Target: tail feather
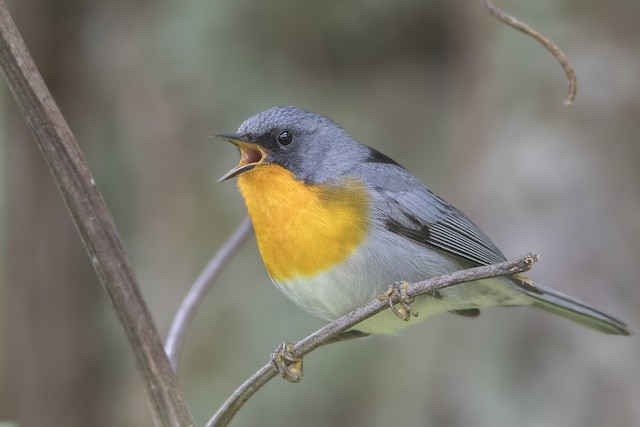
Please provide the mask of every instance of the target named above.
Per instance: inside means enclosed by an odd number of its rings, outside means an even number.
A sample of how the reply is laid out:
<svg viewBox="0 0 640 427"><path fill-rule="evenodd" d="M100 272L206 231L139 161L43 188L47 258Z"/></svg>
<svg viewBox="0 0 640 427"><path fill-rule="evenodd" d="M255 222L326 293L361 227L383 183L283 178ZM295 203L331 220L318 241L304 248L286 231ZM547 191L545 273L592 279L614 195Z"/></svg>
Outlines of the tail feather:
<svg viewBox="0 0 640 427"><path fill-rule="evenodd" d="M593 329L607 334L616 335L630 335L631 332L626 324L613 316L564 294L535 284L535 288L521 288L532 300L532 307L557 315L576 322Z"/></svg>

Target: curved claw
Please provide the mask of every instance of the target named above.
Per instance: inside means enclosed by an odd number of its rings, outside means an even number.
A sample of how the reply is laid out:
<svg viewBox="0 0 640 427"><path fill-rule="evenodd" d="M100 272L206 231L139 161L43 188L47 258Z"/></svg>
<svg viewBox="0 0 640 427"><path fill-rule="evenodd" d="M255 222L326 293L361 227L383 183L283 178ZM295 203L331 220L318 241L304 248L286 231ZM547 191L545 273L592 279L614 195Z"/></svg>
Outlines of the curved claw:
<svg viewBox="0 0 640 427"><path fill-rule="evenodd" d="M418 313L412 310L411 304L415 299L408 296L407 289L409 283L405 281L401 282L397 282L390 286L388 290L383 294L378 296L379 301L388 301L391 310L397 317L404 321L409 321L412 316L417 317ZM395 306L399 302L400 307Z"/></svg>
<svg viewBox="0 0 640 427"><path fill-rule="evenodd" d="M295 383L301 381L303 376L303 359L296 357L291 354L291 350L293 349L294 343L286 342L282 342L278 347L271 355L271 361L274 366L282 377L288 381Z"/></svg>

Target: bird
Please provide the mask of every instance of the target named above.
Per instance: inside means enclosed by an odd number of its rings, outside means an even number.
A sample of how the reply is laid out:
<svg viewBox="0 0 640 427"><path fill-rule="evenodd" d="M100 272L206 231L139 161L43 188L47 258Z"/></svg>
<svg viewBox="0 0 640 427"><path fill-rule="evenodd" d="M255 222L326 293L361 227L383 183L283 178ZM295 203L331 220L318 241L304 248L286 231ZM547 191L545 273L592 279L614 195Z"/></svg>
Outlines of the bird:
<svg viewBox="0 0 640 427"><path fill-rule="evenodd" d="M216 136L238 147L241 155L240 163L219 179L219 183L235 177L253 225L258 248L269 276L278 289L301 308L323 319L333 320L384 294L391 284L419 281L471 267L499 263L507 260L500 249L466 215L430 190L408 171L389 157L370 147L359 143L338 124L325 116L293 106L269 108L245 120L235 133ZM629 335L630 331L625 323L599 309L522 276L508 276L465 283L439 290L436 295L421 295L410 306L422 321L435 314L450 312L469 317L476 317L482 309L493 306L528 306L560 316L606 334ZM356 325L354 329L365 334L394 334L408 325L390 310L386 310Z"/></svg>

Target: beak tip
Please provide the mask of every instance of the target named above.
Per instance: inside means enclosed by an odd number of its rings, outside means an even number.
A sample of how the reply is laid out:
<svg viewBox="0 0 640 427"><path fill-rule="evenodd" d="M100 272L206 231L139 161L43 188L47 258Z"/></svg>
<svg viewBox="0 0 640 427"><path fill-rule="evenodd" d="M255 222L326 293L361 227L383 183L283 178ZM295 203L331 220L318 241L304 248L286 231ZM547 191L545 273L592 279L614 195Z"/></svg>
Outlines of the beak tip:
<svg viewBox="0 0 640 427"><path fill-rule="evenodd" d="M242 138L237 134L217 134L212 136L218 139L233 143L238 141L242 141Z"/></svg>
<svg viewBox="0 0 640 427"><path fill-rule="evenodd" d="M237 176L249 170L253 169L256 165L257 164L252 163L250 164L246 164L241 166L239 165L236 167L232 169L220 178L218 179L216 183L219 183L225 181L229 179Z"/></svg>
<svg viewBox="0 0 640 427"><path fill-rule="evenodd" d="M231 143L236 146L242 151L242 147L246 145L251 145L251 143L245 139L243 135L236 133L231 134L217 134L213 136ZM220 183L229 179L237 176L246 171L253 169L258 163L251 163L243 164L244 162L243 162L228 172L216 181L216 183ZM261 153L261 160L264 160L265 154L262 149L258 149Z"/></svg>
<svg viewBox="0 0 640 427"><path fill-rule="evenodd" d="M237 168L234 168L221 177L216 181L216 184L218 184L228 180L229 179L235 176L236 172L237 172Z"/></svg>

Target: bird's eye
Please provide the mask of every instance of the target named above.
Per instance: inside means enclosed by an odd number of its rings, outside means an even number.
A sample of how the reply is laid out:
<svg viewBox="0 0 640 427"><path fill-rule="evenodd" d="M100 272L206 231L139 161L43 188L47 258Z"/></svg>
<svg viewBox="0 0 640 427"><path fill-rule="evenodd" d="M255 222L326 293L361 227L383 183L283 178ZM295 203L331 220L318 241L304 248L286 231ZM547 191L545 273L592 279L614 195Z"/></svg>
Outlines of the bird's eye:
<svg viewBox="0 0 640 427"><path fill-rule="evenodd" d="M293 136L292 132L288 130L283 130L278 136L278 142L282 145L288 145L292 142Z"/></svg>

